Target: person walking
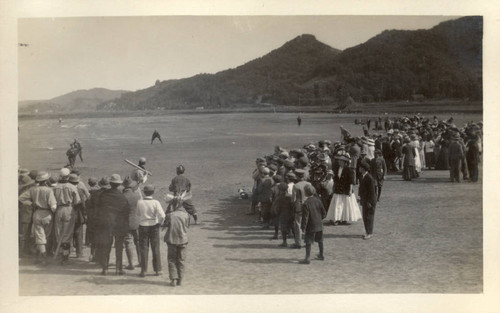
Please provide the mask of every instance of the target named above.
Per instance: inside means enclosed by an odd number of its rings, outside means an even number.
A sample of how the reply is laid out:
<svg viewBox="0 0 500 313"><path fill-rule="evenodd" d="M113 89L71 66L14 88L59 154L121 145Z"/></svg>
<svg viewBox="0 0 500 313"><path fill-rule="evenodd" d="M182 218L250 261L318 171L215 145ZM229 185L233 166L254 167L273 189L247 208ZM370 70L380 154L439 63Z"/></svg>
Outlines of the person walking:
<svg viewBox="0 0 500 313"><path fill-rule="evenodd" d="M123 252L123 244L124 238L128 232L128 221L130 210L129 204L126 198L118 188L120 187L123 182L119 174L114 174L110 176L109 181L111 188L103 190L97 201L97 209L95 213L96 225L96 256L102 268L101 275L108 275L109 258L113 242L115 240L116 272L117 275L124 275L122 258Z"/></svg>
<svg viewBox="0 0 500 313"><path fill-rule="evenodd" d="M305 259L299 262L302 264L310 264L311 245L315 242L317 242L319 247L319 253L316 258L318 260L324 260L323 231L322 221L326 216L326 212L321 200L315 195L315 188L311 185L305 185L304 190L306 199L303 204L302 214L301 229L305 234L305 238L304 238L306 250Z"/></svg>
<svg viewBox="0 0 500 313"><path fill-rule="evenodd" d="M30 205L34 208L33 219L33 230L35 238L36 250L36 263L46 264L46 249L47 239L50 235L52 230L53 214L58 206L52 190L49 186L47 182L50 176L47 172L39 172L35 180L39 185L28 190L20 196L19 201L26 205Z"/></svg>
<svg viewBox="0 0 500 313"><path fill-rule="evenodd" d="M168 229L165 234L164 239L167 245L167 255L170 284L173 287L181 285L184 278L186 255L188 240L188 236L187 232L190 219L188 214L185 210L182 205L176 205L173 209L173 211L166 215L164 226Z"/></svg>
<svg viewBox="0 0 500 313"><path fill-rule="evenodd" d="M139 217L137 205L138 201L142 198L140 191L136 182L127 176L123 183L124 188L123 190L123 194L126 198L130 208L129 219L129 231L125 238L124 245L125 243L125 250L128 262L126 269L130 270L134 270L133 259L133 254L132 245L136 246L135 247L138 263L141 264L141 257L139 243Z"/></svg>
<svg viewBox="0 0 500 313"><path fill-rule="evenodd" d="M139 217L139 238L141 261L141 271L139 275L140 277L144 277L148 269L148 262L149 246L151 246L153 267L156 275L158 276L162 274L162 268L159 242L160 226L163 222L165 218L165 214L160 202L152 197L156 188L152 185L146 185L143 190L145 197L137 202L137 213Z"/></svg>
<svg viewBox="0 0 500 313"><path fill-rule="evenodd" d="M360 202L363 209L363 220L365 228L366 233L363 237L363 239L367 240L372 238L373 231L374 217L377 200L377 192L376 188L377 184L374 178L369 174L370 165L364 162L360 163L360 170L362 178L360 182L359 191Z"/></svg>

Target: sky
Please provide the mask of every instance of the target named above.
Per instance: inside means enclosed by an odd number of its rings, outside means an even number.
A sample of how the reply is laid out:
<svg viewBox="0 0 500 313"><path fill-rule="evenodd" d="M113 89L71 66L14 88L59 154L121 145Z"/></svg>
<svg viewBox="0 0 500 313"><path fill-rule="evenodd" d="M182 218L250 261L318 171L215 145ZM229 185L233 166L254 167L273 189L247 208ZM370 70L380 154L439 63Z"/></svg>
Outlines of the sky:
<svg viewBox="0 0 500 313"><path fill-rule="evenodd" d="M443 21L459 18L456 16L315 16L178 16L47 18L18 18L18 42L29 46L18 46L19 100L47 100L76 90L98 88L134 91L152 86L158 80L186 78L201 73L214 73L241 65L266 54L302 34L313 34L319 41L341 50L360 44L387 29L429 29Z"/></svg>

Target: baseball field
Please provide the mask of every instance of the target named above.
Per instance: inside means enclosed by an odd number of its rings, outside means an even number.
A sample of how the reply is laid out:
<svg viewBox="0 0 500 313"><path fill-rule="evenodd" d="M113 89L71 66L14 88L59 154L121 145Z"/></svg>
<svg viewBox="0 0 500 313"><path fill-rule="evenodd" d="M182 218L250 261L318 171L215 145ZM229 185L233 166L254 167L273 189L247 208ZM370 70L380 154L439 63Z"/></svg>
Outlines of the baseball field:
<svg viewBox="0 0 500 313"><path fill-rule="evenodd" d="M340 124L354 135L361 135L361 126L354 124L355 115L303 113L301 128L296 125L296 113L230 113L225 114L167 114L133 117L80 118L62 119L19 119L19 166L30 169L47 170L55 175L67 163L66 151L75 138L81 143L84 162L77 158L76 165L85 181L91 176L100 177L117 173L124 177L133 170L123 159L136 162L140 156L147 159L146 168L154 174L148 181L157 187L155 197L166 206L163 197L178 165L182 163L192 184L193 201L199 212L198 224L190 227L185 281L182 287L169 287L165 242L161 246L163 276L154 276L152 271L144 278L138 277L139 269L129 271L123 276L115 276L113 265L108 276L101 276L98 265L88 262L88 247L83 258L76 259L73 253L68 265L62 267L55 261L43 268L34 265L32 259L19 259L19 295L72 295L259 294L383 293L483 293L483 222L482 173L478 183L451 184L448 171L424 171L418 180L407 182L399 175L388 175L375 216L374 239L362 240L364 229L362 221L346 226L324 226L325 260L302 265L297 262L304 257L305 251L278 247L281 240L271 240L274 231L263 229L255 216L245 216L251 200L239 199L238 188L250 191L253 183L251 175L256 158L272 153L274 146L279 145L287 149L302 147L306 143L328 138L334 142L340 139ZM482 114L453 114L455 124L460 127L467 121L481 121ZM161 134L163 142L150 143L155 128ZM440 114L437 118L448 119L450 114ZM313 245L312 255L317 254L317 245ZM114 264L114 250L110 261Z"/></svg>

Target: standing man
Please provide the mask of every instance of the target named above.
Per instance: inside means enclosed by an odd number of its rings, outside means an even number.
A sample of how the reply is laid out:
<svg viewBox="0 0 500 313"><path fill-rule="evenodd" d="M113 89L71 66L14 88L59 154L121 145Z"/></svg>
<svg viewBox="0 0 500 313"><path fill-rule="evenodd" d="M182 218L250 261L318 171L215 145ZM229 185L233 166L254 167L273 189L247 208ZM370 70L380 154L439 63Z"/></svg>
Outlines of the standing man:
<svg viewBox="0 0 500 313"><path fill-rule="evenodd" d="M375 158L373 158L370 162L370 172L371 176L375 179L377 186L377 201L379 201L385 176L387 172L387 167L384 159L382 156L382 152L379 150L375 150Z"/></svg>
<svg viewBox="0 0 500 313"><path fill-rule="evenodd" d="M164 237L164 241L167 243L168 251L168 261L169 277L171 281L171 286L177 286L181 285L183 280L185 267L184 263L186 259L186 252L188 241L187 230L189 226L189 216L185 210L180 206L176 206L174 211L168 214L167 214L164 226L167 226L167 231Z"/></svg>
<svg viewBox="0 0 500 313"><path fill-rule="evenodd" d="M259 196L258 201L261 203L262 217L264 225L263 229L268 229L270 221L271 215L272 196L272 192L273 180L269 176L270 170L266 167L261 167L261 182L259 186L258 195Z"/></svg>
<svg viewBox="0 0 500 313"><path fill-rule="evenodd" d="M480 161L480 152L478 142L478 137L475 133L467 144L467 149L466 154L467 164L469 171L470 178L472 182L477 182L478 180L478 165Z"/></svg>
<svg viewBox="0 0 500 313"><path fill-rule="evenodd" d="M173 178L169 187L169 191L173 192L175 196L179 195L184 192L189 193L191 192L191 184L189 180L184 175L185 169L183 165L179 165L176 169L177 176ZM187 213L193 216L196 225L197 222L197 212L195 207L191 199L188 199L184 201L183 200L182 204ZM171 208L170 204L167 211Z"/></svg>
<svg viewBox="0 0 500 313"><path fill-rule="evenodd" d="M146 159L145 157L141 157L138 162L138 166L144 170L138 169L134 169L130 175L131 179L135 181L139 186L139 189L141 184L145 184L147 180L147 172L145 168L146 163Z"/></svg>
<svg viewBox="0 0 500 313"><path fill-rule="evenodd" d="M461 183L461 175L462 163L465 155L462 144L459 143L460 137L458 132L454 132L451 136L451 141L448 148L449 150L450 177L451 182L455 182Z"/></svg>
<svg viewBox="0 0 500 313"><path fill-rule="evenodd" d="M305 192L304 188L308 185L312 187L310 183L305 180L305 171L301 169L295 170L298 182L294 184L292 192L292 201L295 211L294 229L295 243L292 248L301 249L301 241L302 233L301 229L302 213L303 204L306 199Z"/></svg>
<svg viewBox="0 0 500 313"><path fill-rule="evenodd" d="M73 244L75 248L77 258L80 258L83 254L83 225L86 224L86 210L85 206L88 199L90 195L87 189L81 187L79 177L77 174L73 173L69 175L69 182L77 188L81 201L74 206L75 216L75 223L73 237Z"/></svg>
<svg viewBox="0 0 500 313"><path fill-rule="evenodd" d="M306 255L304 260L300 261L301 264L310 264L310 260L311 246L313 242L317 242L319 246L319 253L316 258L318 260L324 260L323 241L322 233L323 225L322 221L326 216L326 211L321 201L318 197L314 196L315 190L312 185L305 185L304 190L306 199L303 205L302 214L301 229L305 234Z"/></svg>
<svg viewBox="0 0 500 313"><path fill-rule="evenodd" d="M302 120L299 114L297 118L297 123L300 128Z"/></svg>
<svg viewBox="0 0 500 313"><path fill-rule="evenodd" d="M124 180L123 185L124 187L123 194L126 198L130 208L129 219L129 231L125 238L125 249L127 257L128 263L129 265L125 268L129 270L134 270L133 260L133 256L132 243L135 247L137 256L138 264L141 264L141 255L139 245L139 234L138 230L139 226L139 216L137 207L137 203L142 197L140 191L137 187L137 183L128 177Z"/></svg>
<svg viewBox="0 0 500 313"><path fill-rule="evenodd" d="M97 219L98 215L100 209L98 205L98 200L102 192L106 190L111 188L108 177L103 177L98 183L99 189L90 191L91 195L86 208L88 221L87 222L87 231L89 234L89 239L91 246L90 251L89 262L97 262L96 252L97 242L97 227L98 223Z"/></svg>
<svg viewBox="0 0 500 313"><path fill-rule="evenodd" d="M114 238L115 242L116 264L116 275L122 275L126 273L123 270L122 254L123 250L123 244L124 238L128 231L129 225L128 221L130 212L130 208L127 199L118 188L123 182L119 174L112 174L109 181L112 188L103 191L100 195L97 201L96 220L96 234L97 248L96 255L102 267L101 275L107 275L109 258Z"/></svg>
<svg viewBox="0 0 500 313"><path fill-rule="evenodd" d="M24 255L29 253L29 240L31 232L31 227L33 211L32 203L30 202L22 203L20 197L18 202L19 214L19 252L20 256L24 256ZM22 175L20 177L18 193L19 197L25 193L29 194L29 190L37 186L36 182L28 175Z"/></svg>
<svg viewBox="0 0 500 313"><path fill-rule="evenodd" d="M154 185L148 185L144 187L145 197L137 202L137 213L139 217L139 237L141 253L141 270L140 277L145 277L145 273L147 272L149 247L151 245L152 253L153 268L157 276L161 275L162 268L160 250L160 236L160 226L163 222L165 218L165 214L159 201L152 198L155 190Z"/></svg>
<svg viewBox="0 0 500 313"><path fill-rule="evenodd" d="M153 143L153 142L157 137L162 144L163 144L162 139L161 141L161 137L158 131L155 129L152 136L151 143L152 145Z"/></svg>
<svg viewBox="0 0 500 313"><path fill-rule="evenodd" d="M82 148L81 144L76 140L78 139L74 139L73 146L73 147L76 151L76 154L78 154L82 162L83 162L82 153ZM76 156L75 154L75 158L76 160Z"/></svg>
<svg viewBox="0 0 500 313"><path fill-rule="evenodd" d="M360 203L362 207L363 211L363 220L365 228L366 233L363 237L363 239L367 240L372 238L373 231L374 217L377 200L376 184L375 180L368 172L370 169L370 165L365 162L361 162L360 166L360 170L361 176L359 190Z"/></svg>
<svg viewBox="0 0 500 313"><path fill-rule="evenodd" d="M60 179L58 184L54 188L54 193L57 204L57 209L55 213L55 222L57 246L56 250L57 254L61 248L62 254L61 264L64 265L68 262L70 252L71 242L73 238L74 229L76 217L76 213L74 209L75 205L78 205L81 201L77 187L69 182L69 175L70 171L66 168L62 168L60 172Z"/></svg>
<svg viewBox="0 0 500 313"><path fill-rule="evenodd" d="M46 250L47 238L51 235L52 227L53 213L57 207L57 203L52 190L48 185L47 182L50 176L47 172L41 172L37 175L36 180L39 185L28 190L20 196L19 201L24 204L33 206L34 210L33 219L33 228L35 237L36 251L37 254L36 259L36 263L46 264Z"/></svg>

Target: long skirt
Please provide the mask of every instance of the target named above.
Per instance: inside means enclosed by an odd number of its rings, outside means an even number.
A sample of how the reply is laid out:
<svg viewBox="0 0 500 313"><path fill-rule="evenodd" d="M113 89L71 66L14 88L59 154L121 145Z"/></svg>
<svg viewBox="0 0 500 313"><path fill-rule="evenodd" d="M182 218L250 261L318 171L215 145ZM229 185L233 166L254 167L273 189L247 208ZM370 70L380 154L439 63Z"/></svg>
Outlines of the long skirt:
<svg viewBox="0 0 500 313"><path fill-rule="evenodd" d="M414 178L417 177L417 172L416 174L415 168L414 166L410 166L406 165L403 167L403 171L402 175L404 180L410 181Z"/></svg>
<svg viewBox="0 0 500 313"><path fill-rule="evenodd" d="M420 158L420 154L417 148L416 150L416 154L414 159L415 163L415 169L416 173L420 173L422 169L421 159Z"/></svg>
<svg viewBox="0 0 500 313"><path fill-rule="evenodd" d="M427 168L434 167L435 164L434 159L434 152L429 152L425 153L425 159Z"/></svg>
<svg viewBox="0 0 500 313"><path fill-rule="evenodd" d="M349 196L344 194L334 194L329 206L327 215L324 220L331 221L340 221L353 222L357 221L362 218L361 212L354 193Z"/></svg>

